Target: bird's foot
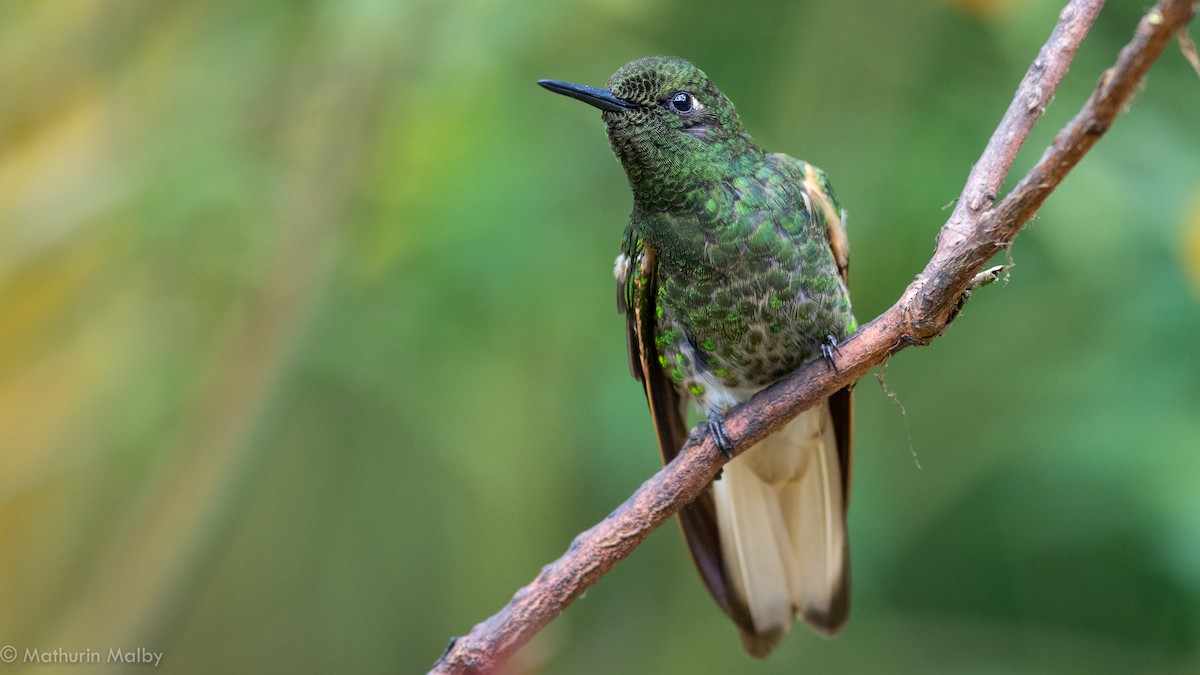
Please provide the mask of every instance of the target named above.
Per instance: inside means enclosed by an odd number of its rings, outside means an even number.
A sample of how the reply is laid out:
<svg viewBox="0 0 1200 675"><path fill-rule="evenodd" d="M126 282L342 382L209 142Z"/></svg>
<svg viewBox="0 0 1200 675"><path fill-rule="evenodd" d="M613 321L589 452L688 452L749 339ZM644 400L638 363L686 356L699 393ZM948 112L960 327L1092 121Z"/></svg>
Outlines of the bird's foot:
<svg viewBox="0 0 1200 675"><path fill-rule="evenodd" d="M710 412L707 419L707 424L708 430L719 451L728 459L733 459L733 445L729 437L729 433L725 423L724 415L722 413Z"/></svg>
<svg viewBox="0 0 1200 675"><path fill-rule="evenodd" d="M840 356L840 352L837 341L832 335L827 335L824 340L820 343L820 350L822 358L829 367L836 371L838 370L835 361L835 355Z"/></svg>

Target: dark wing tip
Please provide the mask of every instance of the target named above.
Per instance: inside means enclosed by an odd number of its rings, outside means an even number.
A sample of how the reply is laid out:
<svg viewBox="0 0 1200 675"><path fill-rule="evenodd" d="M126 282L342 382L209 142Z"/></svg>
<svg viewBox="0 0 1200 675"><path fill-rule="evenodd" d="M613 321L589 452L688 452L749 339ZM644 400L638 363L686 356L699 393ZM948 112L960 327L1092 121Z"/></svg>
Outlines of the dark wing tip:
<svg viewBox="0 0 1200 675"><path fill-rule="evenodd" d="M749 632L739 626L738 633L745 651L752 657L758 659L765 659L782 640L787 631L786 627L763 633L757 633Z"/></svg>
<svg viewBox="0 0 1200 675"><path fill-rule="evenodd" d="M845 557L846 563L828 606L807 606L802 609L802 614L806 622L810 624L815 630L826 637L831 637L841 630L847 621L849 614L849 569L848 556Z"/></svg>

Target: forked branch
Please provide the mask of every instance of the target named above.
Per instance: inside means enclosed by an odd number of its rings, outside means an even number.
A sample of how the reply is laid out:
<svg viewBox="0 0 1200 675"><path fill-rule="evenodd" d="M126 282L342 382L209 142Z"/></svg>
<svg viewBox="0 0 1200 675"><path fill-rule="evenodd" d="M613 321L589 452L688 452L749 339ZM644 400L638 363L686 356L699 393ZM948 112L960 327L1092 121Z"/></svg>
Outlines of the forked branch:
<svg viewBox="0 0 1200 675"><path fill-rule="evenodd" d="M983 265L1011 242L1055 188L1109 127L1167 44L1192 19L1197 7L1191 0L1162 0L1140 20L1134 38L1120 53L1115 65L1102 74L1099 84L1079 113L1056 137L1041 159L1005 198L992 208L1016 155L1055 92L1079 46L1103 4L1102 0L1072 0L1061 13L1058 24L1023 78L1008 109L973 170L948 222L942 227L932 260L905 290L899 301L840 345L836 371L819 361L810 363L729 413L726 422L736 454L744 451L832 392L857 380L871 368L906 346L928 343L947 329L971 291L989 281ZM701 493L726 461L707 434L695 431L676 459L653 476L605 520L577 536L563 556L545 567L534 581L518 591L503 609L450 644L431 673L490 673L500 668L507 659L660 525Z"/></svg>

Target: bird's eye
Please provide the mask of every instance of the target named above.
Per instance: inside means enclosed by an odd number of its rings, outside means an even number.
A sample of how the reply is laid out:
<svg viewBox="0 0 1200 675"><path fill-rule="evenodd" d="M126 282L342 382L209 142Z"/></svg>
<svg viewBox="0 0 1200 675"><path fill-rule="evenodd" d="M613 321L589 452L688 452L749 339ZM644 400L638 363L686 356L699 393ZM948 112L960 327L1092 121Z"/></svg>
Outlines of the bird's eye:
<svg viewBox="0 0 1200 675"><path fill-rule="evenodd" d="M685 113L692 112L697 103L693 95L687 92L678 92L672 96L669 102L670 109L678 113Z"/></svg>

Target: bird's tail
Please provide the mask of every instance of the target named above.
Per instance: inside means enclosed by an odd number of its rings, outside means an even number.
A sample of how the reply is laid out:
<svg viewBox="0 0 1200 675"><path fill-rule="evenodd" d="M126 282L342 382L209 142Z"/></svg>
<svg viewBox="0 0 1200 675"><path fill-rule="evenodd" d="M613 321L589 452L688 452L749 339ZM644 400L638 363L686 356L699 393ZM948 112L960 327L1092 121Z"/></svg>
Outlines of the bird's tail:
<svg viewBox="0 0 1200 675"><path fill-rule="evenodd" d="M732 590L745 605L753 624L753 632L739 626L744 646L751 655L760 658L769 653L789 630L793 615L801 616L820 632L828 636L840 629L848 614L848 559L845 517L844 481L828 401L803 413L779 431L727 464L713 487L722 554Z"/></svg>

